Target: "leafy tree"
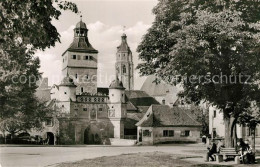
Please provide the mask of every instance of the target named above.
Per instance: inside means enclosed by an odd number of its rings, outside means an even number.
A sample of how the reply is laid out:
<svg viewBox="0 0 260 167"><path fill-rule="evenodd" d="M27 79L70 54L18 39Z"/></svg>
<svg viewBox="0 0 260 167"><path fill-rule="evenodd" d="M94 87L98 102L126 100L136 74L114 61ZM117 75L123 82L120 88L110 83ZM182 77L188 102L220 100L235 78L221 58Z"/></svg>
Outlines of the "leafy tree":
<svg viewBox="0 0 260 167"><path fill-rule="evenodd" d="M259 51L260 46L259 39L260 31L259 16L260 2L249 0L214 0L210 1L202 0L197 0L191 1L185 0L181 1L177 0L161 0L153 10L156 17L154 23L147 33L138 47L139 57L143 62L138 65L141 75L146 75L155 74L163 80L169 83L174 84L181 83L184 88L184 93L187 98L197 103L205 100L223 111L224 115L225 131L225 144L228 148L232 146L233 138L235 137L234 128L240 113L246 110L250 105L251 101L259 101L259 86L256 84L259 79L260 66Z"/></svg>
<svg viewBox="0 0 260 167"><path fill-rule="evenodd" d="M34 95L37 88L36 82L40 77L39 69L40 65L39 59L34 57L34 53L38 50L43 50L50 47L55 46L55 43L60 41L60 36L55 27L53 26L52 21L54 19L58 20L62 10L70 10L78 14L77 6L73 3L59 0L30 0L18 1L6 0L0 2L0 23L1 21L0 28L0 122L4 128L12 133L16 132L17 130L26 129L41 127L41 121L49 113L43 103L39 102ZM12 127L11 122L14 126Z"/></svg>

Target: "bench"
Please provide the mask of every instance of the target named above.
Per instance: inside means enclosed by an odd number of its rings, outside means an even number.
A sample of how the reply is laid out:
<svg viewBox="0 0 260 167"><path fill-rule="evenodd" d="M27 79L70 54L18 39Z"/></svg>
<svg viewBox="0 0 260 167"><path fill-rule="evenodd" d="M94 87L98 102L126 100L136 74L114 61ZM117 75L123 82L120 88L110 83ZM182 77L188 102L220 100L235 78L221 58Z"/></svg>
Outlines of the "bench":
<svg viewBox="0 0 260 167"><path fill-rule="evenodd" d="M219 154L216 154L216 161L219 162L223 162L224 159L233 158L236 162L236 164L239 164L240 163L239 154L238 155L235 149L236 148L222 148L221 147L220 152Z"/></svg>

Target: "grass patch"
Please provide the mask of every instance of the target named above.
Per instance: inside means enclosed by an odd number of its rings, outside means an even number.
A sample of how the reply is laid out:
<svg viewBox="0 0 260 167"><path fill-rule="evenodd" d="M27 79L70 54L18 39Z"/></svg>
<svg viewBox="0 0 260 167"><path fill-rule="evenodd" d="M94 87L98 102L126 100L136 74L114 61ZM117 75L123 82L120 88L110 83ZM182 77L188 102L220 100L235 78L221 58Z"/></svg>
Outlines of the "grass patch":
<svg viewBox="0 0 260 167"><path fill-rule="evenodd" d="M93 159L87 159L76 162L66 163L62 163L57 166L60 167L97 167L95 166L102 167L122 167L120 166L129 167L163 167L161 166L168 167L190 167L188 166L195 167L222 167L219 165L201 164L197 164L193 162L184 161L183 159L188 158L192 158L201 157L199 156L188 156L176 155L159 152L153 152L151 153L144 153L128 154L124 154L117 156L101 157Z"/></svg>

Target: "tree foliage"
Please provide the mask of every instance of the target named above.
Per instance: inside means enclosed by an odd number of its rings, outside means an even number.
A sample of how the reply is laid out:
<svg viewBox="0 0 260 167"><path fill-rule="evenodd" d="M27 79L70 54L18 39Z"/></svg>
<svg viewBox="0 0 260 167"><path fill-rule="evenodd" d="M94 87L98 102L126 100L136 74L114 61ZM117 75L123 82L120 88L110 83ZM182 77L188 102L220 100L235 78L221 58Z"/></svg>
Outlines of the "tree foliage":
<svg viewBox="0 0 260 167"><path fill-rule="evenodd" d="M21 127L27 129L41 127L41 122L49 113L44 104L35 97L35 92L37 88L36 80L39 80L41 75L38 70L40 66L39 58L34 58L34 54L38 49L43 50L50 47L55 46L55 43L60 41L60 36L56 28L52 23L54 19L58 20L62 10L70 10L78 14L77 6L73 3L60 0L30 0L18 1L6 0L0 2L0 23L0 87L0 122L6 130L15 131L10 129Z"/></svg>
<svg viewBox="0 0 260 167"><path fill-rule="evenodd" d="M141 43L138 47L139 57L143 62L138 65L141 75L146 75L155 74L161 79L169 83L174 84L181 83L184 88L184 95L193 101L198 103L202 100L206 100L224 112L225 121L228 127L232 127L242 111L249 107L252 101L259 101L259 89L258 85L260 68L259 47L260 49L260 26L259 22L260 16L258 11L260 8L260 1L246 0L214 0L210 1L202 0L195 0L191 1L185 0L161 0L152 12L155 14L155 20L152 26L144 37ZM234 117L234 122L230 122L230 117Z"/></svg>

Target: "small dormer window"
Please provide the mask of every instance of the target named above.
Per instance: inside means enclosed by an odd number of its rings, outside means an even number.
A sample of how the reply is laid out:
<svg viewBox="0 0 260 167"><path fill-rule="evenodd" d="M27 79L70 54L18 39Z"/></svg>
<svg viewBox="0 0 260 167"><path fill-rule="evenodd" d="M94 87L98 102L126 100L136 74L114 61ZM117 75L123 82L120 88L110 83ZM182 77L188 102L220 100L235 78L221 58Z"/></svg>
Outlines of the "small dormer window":
<svg viewBox="0 0 260 167"><path fill-rule="evenodd" d="M165 99L163 99L162 102L163 105L165 105Z"/></svg>
<svg viewBox="0 0 260 167"><path fill-rule="evenodd" d="M72 55L72 59L76 59L78 57L76 55Z"/></svg>

